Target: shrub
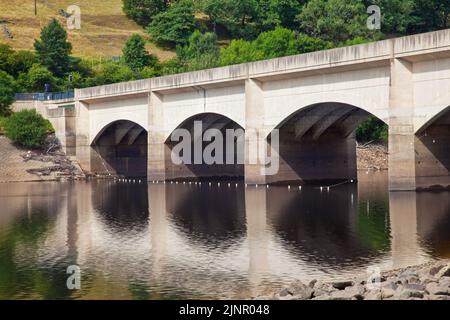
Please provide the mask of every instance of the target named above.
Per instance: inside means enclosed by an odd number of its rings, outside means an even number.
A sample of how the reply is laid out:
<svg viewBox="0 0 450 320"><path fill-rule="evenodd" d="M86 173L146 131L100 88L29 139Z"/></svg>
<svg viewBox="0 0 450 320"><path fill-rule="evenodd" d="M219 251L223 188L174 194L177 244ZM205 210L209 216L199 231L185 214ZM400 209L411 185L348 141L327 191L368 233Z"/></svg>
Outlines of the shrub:
<svg viewBox="0 0 450 320"><path fill-rule="evenodd" d="M381 120L375 117L371 117L361 124L357 129L356 134L356 138L358 142L364 143L372 141L384 142L388 142L388 128L386 124Z"/></svg>
<svg viewBox="0 0 450 320"><path fill-rule="evenodd" d="M19 145L29 148L43 148L49 129L53 130L50 123L34 110L25 110L13 114L6 120L5 130L6 136Z"/></svg>
<svg viewBox="0 0 450 320"><path fill-rule="evenodd" d="M3 135L5 132L5 127L7 119L6 117L0 117L0 135Z"/></svg>
<svg viewBox="0 0 450 320"><path fill-rule="evenodd" d="M14 102L15 96L15 82L13 78L5 72L0 70L0 116L7 116L10 112L10 105Z"/></svg>

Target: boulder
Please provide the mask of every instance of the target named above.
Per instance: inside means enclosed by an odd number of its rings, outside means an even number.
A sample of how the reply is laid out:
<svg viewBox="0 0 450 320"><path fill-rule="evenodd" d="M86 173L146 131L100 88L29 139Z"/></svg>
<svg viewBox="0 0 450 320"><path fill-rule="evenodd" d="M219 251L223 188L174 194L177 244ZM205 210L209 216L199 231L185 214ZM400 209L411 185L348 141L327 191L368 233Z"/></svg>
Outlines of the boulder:
<svg viewBox="0 0 450 320"><path fill-rule="evenodd" d="M298 280L293 283L287 288L287 291L290 295L295 296L296 299L304 300L311 299L313 295L313 289L301 282L301 281Z"/></svg>
<svg viewBox="0 0 450 320"><path fill-rule="evenodd" d="M447 265L443 267L436 275L438 278L445 277L450 277L450 265Z"/></svg>
<svg viewBox="0 0 450 320"><path fill-rule="evenodd" d="M450 296L450 289L448 286L444 286L439 284L435 282L433 282L426 285L426 292L427 292L431 295L443 295Z"/></svg>
<svg viewBox="0 0 450 320"><path fill-rule="evenodd" d="M354 282L352 281L337 281L339 282L335 282L331 285L335 288L339 290L344 290L346 288L354 285Z"/></svg>

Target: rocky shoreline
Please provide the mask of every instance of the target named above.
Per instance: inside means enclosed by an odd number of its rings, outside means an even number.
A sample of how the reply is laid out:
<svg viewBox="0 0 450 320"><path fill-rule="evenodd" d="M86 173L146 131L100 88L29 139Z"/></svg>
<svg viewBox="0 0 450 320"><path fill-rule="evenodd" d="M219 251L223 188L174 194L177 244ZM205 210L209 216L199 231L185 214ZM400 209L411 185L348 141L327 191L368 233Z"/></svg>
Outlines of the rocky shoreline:
<svg viewBox="0 0 450 320"><path fill-rule="evenodd" d="M388 149L387 145L383 144L373 143L365 145L357 145L357 164L358 170L368 170L377 171L388 170Z"/></svg>
<svg viewBox="0 0 450 320"><path fill-rule="evenodd" d="M314 280L306 284L299 280L284 288L272 296L258 297L257 299L263 300L267 299L284 300L450 300L450 261L440 261L409 267L402 269L384 272L377 276L370 278L366 275L342 281L328 282L323 282Z"/></svg>
<svg viewBox="0 0 450 320"><path fill-rule="evenodd" d="M0 183L23 182L58 181L77 180L84 179L86 176L77 163L63 152L59 143L54 135L50 135L47 139L45 147L41 150L29 150L21 148L13 144L10 140L3 136L0 136L0 170Z"/></svg>

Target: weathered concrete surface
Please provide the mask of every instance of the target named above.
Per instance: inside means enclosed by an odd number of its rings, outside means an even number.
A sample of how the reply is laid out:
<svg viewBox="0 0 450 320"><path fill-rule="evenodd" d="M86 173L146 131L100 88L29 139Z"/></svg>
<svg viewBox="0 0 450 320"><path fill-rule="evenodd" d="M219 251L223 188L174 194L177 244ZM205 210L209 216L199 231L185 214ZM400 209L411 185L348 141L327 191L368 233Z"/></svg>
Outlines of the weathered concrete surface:
<svg viewBox="0 0 450 320"><path fill-rule="evenodd" d="M75 94L75 119L68 123L66 119L52 120L65 146L76 150L76 155L83 168L90 171L99 155L92 154L92 145L107 128L119 120L131 121L148 130L148 180L162 180L187 177L221 175L220 170L192 170L186 167L173 166L167 141L174 129L184 126L205 114L217 114L246 130L246 160L244 168L246 183L259 184L296 180L347 180L355 177L355 146L351 135L358 124L370 115L374 115L389 125L389 170L391 190L414 190L422 188L450 186L450 158L446 150L450 123L446 120L450 100L450 30L440 31L359 45L232 66L77 90ZM265 175L266 167L253 161L256 155L248 153L253 142L269 148L267 136L276 129L282 130L291 119L296 120L288 125L295 129L281 141L287 152L281 152L282 168L279 175L271 176ZM47 102L45 108L58 108L70 101Z"/></svg>

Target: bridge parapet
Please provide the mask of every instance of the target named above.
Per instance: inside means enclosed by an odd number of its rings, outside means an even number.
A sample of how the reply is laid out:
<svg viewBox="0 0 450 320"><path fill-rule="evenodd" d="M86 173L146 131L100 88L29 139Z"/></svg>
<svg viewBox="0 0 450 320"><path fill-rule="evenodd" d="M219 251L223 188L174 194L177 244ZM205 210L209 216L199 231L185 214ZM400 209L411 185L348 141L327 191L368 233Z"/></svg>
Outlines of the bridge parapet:
<svg viewBox="0 0 450 320"><path fill-rule="evenodd" d="M75 90L75 99L79 101L91 100L96 99L107 98L113 96L121 96L136 95L140 93L148 93L150 90L150 82L147 78L143 80L131 81L93 87Z"/></svg>

